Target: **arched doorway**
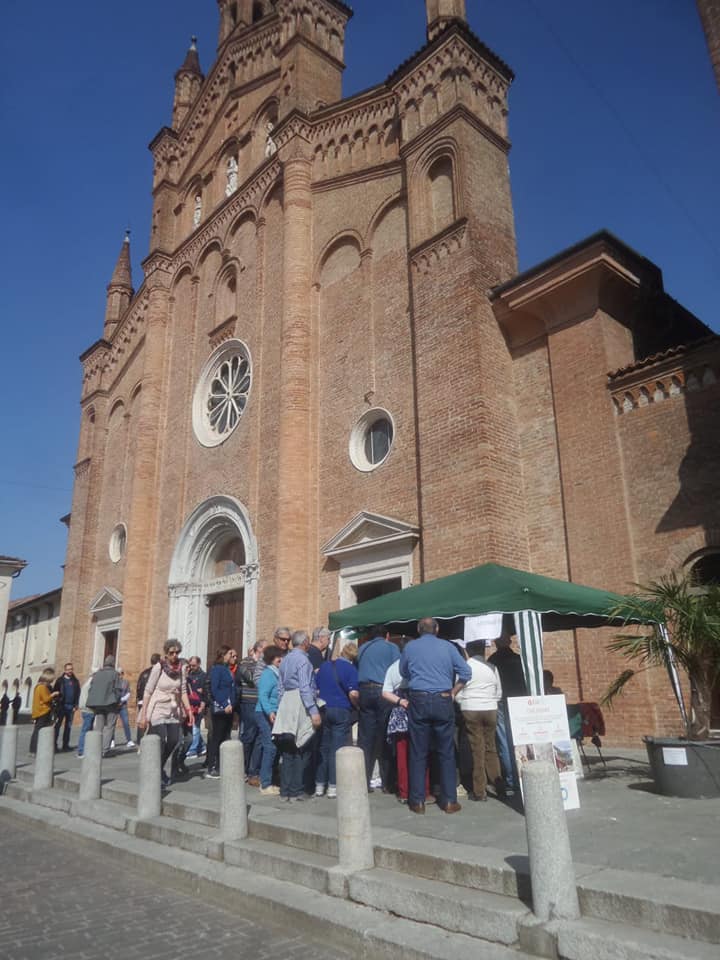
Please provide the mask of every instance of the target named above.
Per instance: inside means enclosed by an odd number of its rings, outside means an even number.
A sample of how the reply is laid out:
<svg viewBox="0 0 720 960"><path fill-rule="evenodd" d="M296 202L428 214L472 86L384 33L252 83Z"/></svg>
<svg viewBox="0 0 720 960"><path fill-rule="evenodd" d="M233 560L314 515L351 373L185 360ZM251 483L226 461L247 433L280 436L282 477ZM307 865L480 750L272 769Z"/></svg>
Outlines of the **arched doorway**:
<svg viewBox="0 0 720 960"><path fill-rule="evenodd" d="M199 505L186 521L177 543L171 564L169 584L169 636L178 638L183 645L183 656L198 655L206 668L216 647L223 642L235 646L240 654L255 641L258 566L256 542L245 507L236 499L226 496L215 496Z"/></svg>

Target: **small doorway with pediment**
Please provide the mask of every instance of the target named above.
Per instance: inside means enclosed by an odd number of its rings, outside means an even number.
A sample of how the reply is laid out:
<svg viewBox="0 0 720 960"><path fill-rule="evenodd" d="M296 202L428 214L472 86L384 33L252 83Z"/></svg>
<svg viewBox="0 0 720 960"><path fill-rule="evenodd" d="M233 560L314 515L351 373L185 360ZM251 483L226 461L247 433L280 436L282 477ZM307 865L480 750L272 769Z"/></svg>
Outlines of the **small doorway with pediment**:
<svg viewBox="0 0 720 960"><path fill-rule="evenodd" d="M233 646L241 657L255 639L258 570L257 547L247 512L240 502L228 496L217 496L209 499L196 508L185 523L178 540L171 565L169 588L169 636L177 638L183 644L183 657L200 656L204 669L213 663L217 648L222 645Z"/></svg>
<svg viewBox="0 0 720 960"><path fill-rule="evenodd" d="M105 586L95 598L90 606L90 611L94 625L94 640L91 664L87 665L91 671L101 668L107 656L113 656L117 666L120 652L123 597L118 590Z"/></svg>
<svg viewBox="0 0 720 960"><path fill-rule="evenodd" d="M324 545L322 554L338 563L338 602L341 609L413 585L413 557L420 530L413 524L365 511L358 514Z"/></svg>

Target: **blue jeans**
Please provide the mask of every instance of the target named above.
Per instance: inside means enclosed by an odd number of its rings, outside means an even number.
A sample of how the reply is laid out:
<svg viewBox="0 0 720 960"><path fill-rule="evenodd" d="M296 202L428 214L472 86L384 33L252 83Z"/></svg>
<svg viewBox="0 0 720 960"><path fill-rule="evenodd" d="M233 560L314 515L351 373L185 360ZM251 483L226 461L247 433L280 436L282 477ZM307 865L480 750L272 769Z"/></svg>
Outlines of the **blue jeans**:
<svg viewBox="0 0 720 960"><path fill-rule="evenodd" d="M63 705L62 711L55 723L55 731L56 751L58 747L57 741L59 736L61 728L64 722L62 742L62 750L68 750L74 713L74 706Z"/></svg>
<svg viewBox="0 0 720 960"><path fill-rule="evenodd" d="M425 803L425 775L432 741L435 749L440 783L439 805L443 807L457 801L456 769L454 740L455 722L453 698L447 693L430 693L410 690L408 696L410 705L408 713L409 729L409 804L416 805Z"/></svg>
<svg viewBox="0 0 720 960"><path fill-rule="evenodd" d="M506 789L517 789L518 780L515 762L511 732L506 704L500 701L497 708L496 744Z"/></svg>
<svg viewBox="0 0 720 960"><path fill-rule="evenodd" d="M346 708L326 707L324 711L320 747L320 761L317 767L315 778L317 784L336 786L336 750L351 744L352 711Z"/></svg>
<svg viewBox="0 0 720 960"><path fill-rule="evenodd" d="M358 746L363 750L365 758L366 776L369 785L375 761L379 761L380 771L383 785L387 787L392 779L392 773L388 749L385 738L387 724L392 705L382 698L382 685L369 685L362 683L359 687L359 707Z"/></svg>
<svg viewBox="0 0 720 960"><path fill-rule="evenodd" d="M116 718L120 719L125 737L125 741L128 742L132 740L131 730L130 729L127 704L122 704ZM112 737L115 738L115 723L113 723L113 728Z"/></svg>
<svg viewBox="0 0 720 960"><path fill-rule="evenodd" d="M191 744L187 753L193 753L197 754L201 752L205 749L205 743L201 734L201 714L195 717L193 727L193 731Z"/></svg>
<svg viewBox="0 0 720 960"><path fill-rule="evenodd" d="M278 746L281 756L280 771L281 789L281 796L293 798L303 796L305 790L304 786L306 772L312 756L314 744L316 738L314 734L299 750L296 746L294 740L281 740Z"/></svg>
<svg viewBox="0 0 720 960"><path fill-rule="evenodd" d="M261 715L255 712L256 702L252 701L243 701L240 706L241 730L239 738L243 744L245 768L245 774L249 777L258 776L260 764L261 741L257 718Z"/></svg>
<svg viewBox="0 0 720 960"><path fill-rule="evenodd" d="M82 726L80 731L77 749L78 755L82 756L84 752L84 746L86 734L93 729L94 715L92 712L82 711Z"/></svg>
<svg viewBox="0 0 720 960"><path fill-rule="evenodd" d="M256 713L256 721L259 734L258 739L260 746L260 763L259 772L261 788L266 788L272 785L273 766L277 751L274 743L272 739L272 728L269 720L263 711Z"/></svg>

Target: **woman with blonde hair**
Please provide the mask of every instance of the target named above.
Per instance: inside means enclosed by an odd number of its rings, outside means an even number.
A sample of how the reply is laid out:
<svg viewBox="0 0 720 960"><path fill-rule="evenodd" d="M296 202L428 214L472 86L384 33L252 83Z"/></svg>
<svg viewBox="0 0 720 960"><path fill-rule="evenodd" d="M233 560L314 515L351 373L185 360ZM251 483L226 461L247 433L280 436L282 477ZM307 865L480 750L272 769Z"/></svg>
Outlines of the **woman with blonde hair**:
<svg viewBox="0 0 720 960"><path fill-rule="evenodd" d="M59 691L53 691L52 687L55 677L55 670L47 667L41 674L36 685L33 695L32 710L33 730L31 738L29 752L32 757L36 754L39 731L44 727L51 726L54 722L53 703L60 695Z"/></svg>

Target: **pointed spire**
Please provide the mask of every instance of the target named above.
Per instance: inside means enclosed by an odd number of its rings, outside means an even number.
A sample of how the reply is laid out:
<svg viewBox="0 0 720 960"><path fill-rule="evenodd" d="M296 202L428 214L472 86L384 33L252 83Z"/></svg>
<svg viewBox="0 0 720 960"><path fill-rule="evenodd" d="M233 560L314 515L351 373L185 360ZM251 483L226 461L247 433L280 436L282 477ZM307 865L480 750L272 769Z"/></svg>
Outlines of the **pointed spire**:
<svg viewBox="0 0 720 960"><path fill-rule="evenodd" d="M204 81L204 76L201 69L197 48L197 39L194 35L191 39L191 45L186 55L184 62L175 75L175 90L173 106L173 128L177 131L191 108L197 97Z"/></svg>
<svg viewBox="0 0 720 960"><path fill-rule="evenodd" d="M184 62L176 73L176 79L182 74L188 74L205 79L201 69L197 47L197 36L191 36L191 44L187 52Z"/></svg>
<svg viewBox="0 0 720 960"><path fill-rule="evenodd" d="M130 231L128 228L110 281L107 287L107 298L105 319L104 336L107 338L131 302L134 292L132 284L130 249Z"/></svg>
<svg viewBox="0 0 720 960"><path fill-rule="evenodd" d="M131 273L130 246L130 230L126 229L125 236L113 273L109 287L121 287L133 291Z"/></svg>

